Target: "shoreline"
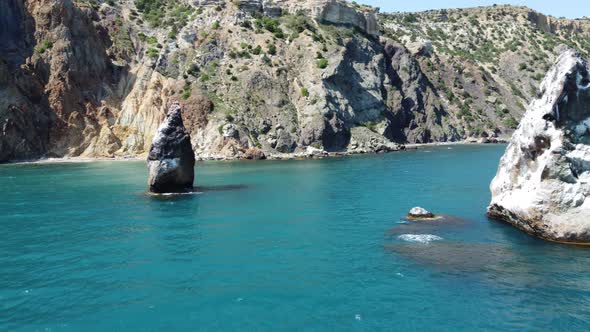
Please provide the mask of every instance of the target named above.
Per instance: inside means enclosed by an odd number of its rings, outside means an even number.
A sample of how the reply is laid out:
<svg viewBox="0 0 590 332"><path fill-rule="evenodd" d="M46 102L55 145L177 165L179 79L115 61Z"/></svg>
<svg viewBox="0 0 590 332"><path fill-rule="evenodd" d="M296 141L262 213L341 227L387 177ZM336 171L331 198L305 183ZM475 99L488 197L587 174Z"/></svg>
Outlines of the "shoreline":
<svg viewBox="0 0 590 332"><path fill-rule="evenodd" d="M461 141L453 142L418 143L410 144L400 145L401 149L383 152L369 151L326 152L315 154L311 154L304 152L285 154L278 154L267 156L266 160L272 161L275 160L300 160L313 159L338 158L362 155L370 155L394 153L412 150L417 150L431 147L450 146L461 146L465 145L482 146L504 144L509 142L485 143L481 143L465 140ZM72 157L50 158L16 161L11 161L0 163L0 166L5 165L49 164L72 163L84 163L110 161L115 161L119 162L126 161L138 161L145 160L147 156L137 156L133 157ZM197 158L197 162L202 161L232 161L249 160L245 159L209 156L204 158Z"/></svg>

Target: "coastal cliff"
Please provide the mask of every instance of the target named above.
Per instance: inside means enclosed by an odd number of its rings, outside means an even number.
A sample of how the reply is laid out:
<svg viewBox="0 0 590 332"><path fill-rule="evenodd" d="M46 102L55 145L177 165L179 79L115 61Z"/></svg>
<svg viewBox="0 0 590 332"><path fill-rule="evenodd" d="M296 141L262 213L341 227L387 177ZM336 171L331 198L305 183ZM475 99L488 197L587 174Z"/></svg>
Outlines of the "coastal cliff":
<svg viewBox="0 0 590 332"><path fill-rule="evenodd" d="M489 49L495 34L475 25L471 17L491 15L498 24L511 23L510 35L524 34L523 44L515 49L508 45L497 55L499 59L555 58L557 45L571 39L582 53L590 50L587 25L581 20L568 28L567 21L537 16L513 6L411 14L379 14L379 9L335 0L244 0L240 1L202 0L181 1L129 0L122 1L78 0L36 1L8 0L0 4L0 97L0 161L56 157L144 157L168 107L177 101L183 105L183 119L199 158L250 158L254 155L276 157L334 152L359 153L393 151L408 143L452 142L467 139L481 140L511 134L533 92L516 88L533 84L539 70L519 70L520 63L488 63L480 54ZM486 45L468 41L451 45L451 39L480 36L489 38ZM533 47L543 38L548 44L540 50ZM450 40L430 38L443 35Z"/></svg>
<svg viewBox="0 0 590 332"><path fill-rule="evenodd" d="M492 199L488 212L491 218L505 221L530 234L549 240L568 243L590 243L590 202L587 198L590 192L590 76L588 63L571 49L561 55L542 83L540 97L531 103L527 112L500 162L498 172L491 185Z"/></svg>

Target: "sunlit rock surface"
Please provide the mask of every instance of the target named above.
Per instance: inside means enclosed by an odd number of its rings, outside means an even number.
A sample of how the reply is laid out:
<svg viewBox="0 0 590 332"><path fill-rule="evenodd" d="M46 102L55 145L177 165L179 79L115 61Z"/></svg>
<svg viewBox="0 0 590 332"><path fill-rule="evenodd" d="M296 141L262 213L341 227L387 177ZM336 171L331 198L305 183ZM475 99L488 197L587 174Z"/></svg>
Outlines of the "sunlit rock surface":
<svg viewBox="0 0 590 332"><path fill-rule="evenodd" d="M435 215L431 212L421 207L414 207L409 211L408 215L408 219L413 220L420 220L431 219L435 217Z"/></svg>
<svg viewBox="0 0 590 332"><path fill-rule="evenodd" d="M503 220L528 233L548 240L572 243L590 243L590 200L586 199L590 192L590 80L588 63L572 50L567 50L558 59L541 84L541 97L531 103L526 114L501 160L498 172L491 185L492 200L487 212L491 218Z"/></svg>

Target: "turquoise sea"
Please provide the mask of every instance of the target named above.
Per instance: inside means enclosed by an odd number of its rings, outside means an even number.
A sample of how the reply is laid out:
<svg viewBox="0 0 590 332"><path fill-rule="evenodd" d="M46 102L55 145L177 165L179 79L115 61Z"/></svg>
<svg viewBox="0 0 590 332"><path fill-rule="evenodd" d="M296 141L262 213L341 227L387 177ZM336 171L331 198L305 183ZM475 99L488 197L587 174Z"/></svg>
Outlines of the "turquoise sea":
<svg viewBox="0 0 590 332"><path fill-rule="evenodd" d="M139 161L50 164L0 165L0 331L512 331L587 330L590 326L590 250L542 242L484 216L490 197L488 187L505 146L445 146L398 153L319 160L247 162L205 162L197 164L197 180L201 194L157 198L146 195L146 165ZM451 217L440 223L404 223L403 216L416 204Z"/></svg>

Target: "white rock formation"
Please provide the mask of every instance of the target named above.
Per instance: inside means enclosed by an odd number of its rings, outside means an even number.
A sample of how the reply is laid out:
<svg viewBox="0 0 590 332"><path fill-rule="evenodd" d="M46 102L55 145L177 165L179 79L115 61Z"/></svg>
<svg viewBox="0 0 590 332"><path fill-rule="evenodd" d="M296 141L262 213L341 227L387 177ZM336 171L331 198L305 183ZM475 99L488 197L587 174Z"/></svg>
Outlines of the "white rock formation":
<svg viewBox="0 0 590 332"><path fill-rule="evenodd" d="M435 215L431 212L421 207L414 207L409 211L408 215L408 219L413 220L424 220L431 219L435 218Z"/></svg>
<svg viewBox="0 0 590 332"><path fill-rule="evenodd" d="M302 12L319 22L340 25L353 26L370 35L377 36L380 34L380 28L378 23L377 16L379 9L365 6L355 6L343 0L305 0L301 1L285 0L275 0L274 3L291 13L295 13Z"/></svg>
<svg viewBox="0 0 590 332"><path fill-rule="evenodd" d="M588 63L572 50L567 50L558 59L541 84L541 97L531 103L500 162L497 174L491 185L492 200L487 212L491 218L505 221L528 233L548 240L571 243L590 243L590 199L586 199L590 194L590 81Z"/></svg>

